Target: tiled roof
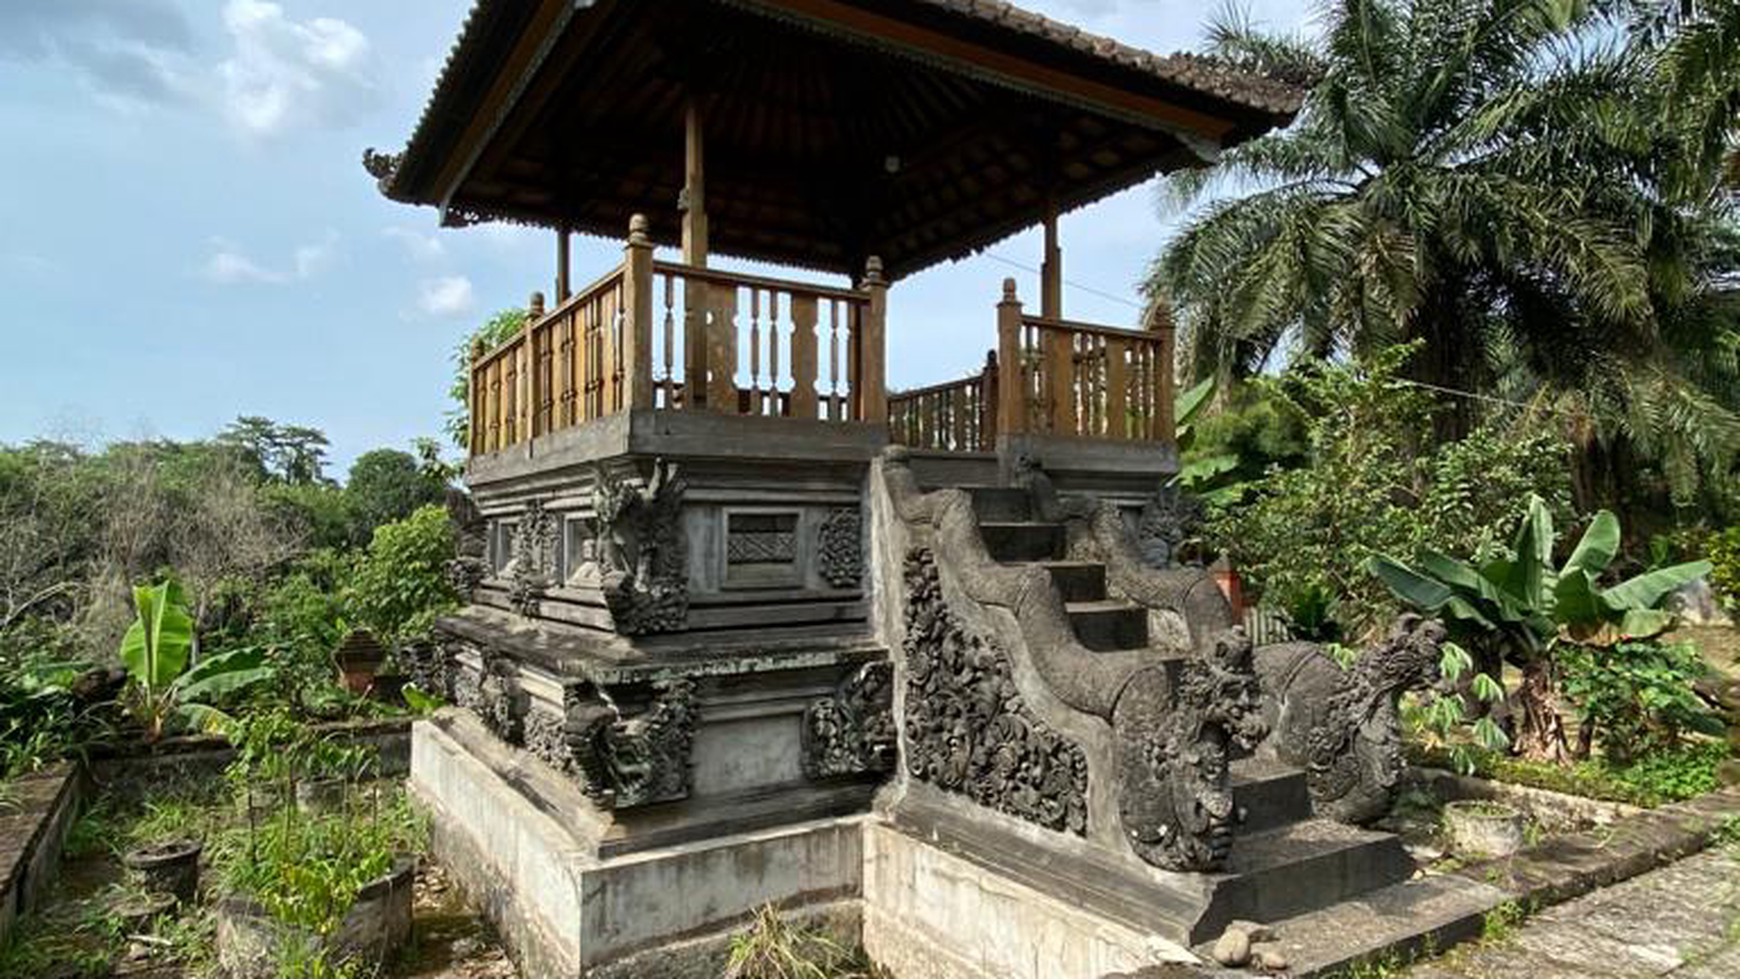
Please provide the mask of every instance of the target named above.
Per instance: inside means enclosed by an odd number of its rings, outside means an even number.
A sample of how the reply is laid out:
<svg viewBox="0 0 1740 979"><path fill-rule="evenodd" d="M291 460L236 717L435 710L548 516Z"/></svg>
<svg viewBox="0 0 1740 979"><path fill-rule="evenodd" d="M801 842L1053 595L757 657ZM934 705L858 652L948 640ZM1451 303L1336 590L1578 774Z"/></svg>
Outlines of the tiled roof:
<svg viewBox="0 0 1740 979"><path fill-rule="evenodd" d="M1090 55L1154 75L1163 80L1256 109L1287 115L1300 109L1304 93L1293 85L1257 74L1232 69L1203 56L1183 53L1162 56L1079 28L1024 9L1004 0L919 0L930 5L1056 43Z"/></svg>

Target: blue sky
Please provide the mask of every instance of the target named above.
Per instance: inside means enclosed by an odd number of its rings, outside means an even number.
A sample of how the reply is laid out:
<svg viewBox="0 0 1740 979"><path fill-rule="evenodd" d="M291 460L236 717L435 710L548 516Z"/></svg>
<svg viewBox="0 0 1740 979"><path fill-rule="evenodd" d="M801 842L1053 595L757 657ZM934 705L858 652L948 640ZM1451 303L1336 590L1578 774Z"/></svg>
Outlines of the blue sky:
<svg viewBox="0 0 1740 979"><path fill-rule="evenodd" d="M336 476L361 452L439 432L455 343L491 311L519 304L553 277L553 241L547 233L512 228L438 229L435 215L381 199L358 162L364 146L398 150L415 122L471 0L2 0L0 9L0 444L47 436L91 443L145 436L202 438L243 413L319 427L331 436ZM1037 277L1006 264L1038 265L1038 238L1030 232L994 247L988 255L935 269L900 283L891 296L890 383L907 387L966 375L994 342L993 308L1004 276L1016 275L1026 296L1037 298ZM1170 231L1150 186L1072 214L1063 220L1066 278L1087 288L1133 299L1134 285ZM1210 4L1180 0L1027 0L1025 6L1160 52L1198 47ZM1125 304L1069 288L1065 312L1073 318L1126 325L1136 313ZM575 248L575 278L584 282L620 260L620 243L581 239ZM1282 29L1308 26L1305 0L1260 0L1250 6L1259 21Z"/></svg>

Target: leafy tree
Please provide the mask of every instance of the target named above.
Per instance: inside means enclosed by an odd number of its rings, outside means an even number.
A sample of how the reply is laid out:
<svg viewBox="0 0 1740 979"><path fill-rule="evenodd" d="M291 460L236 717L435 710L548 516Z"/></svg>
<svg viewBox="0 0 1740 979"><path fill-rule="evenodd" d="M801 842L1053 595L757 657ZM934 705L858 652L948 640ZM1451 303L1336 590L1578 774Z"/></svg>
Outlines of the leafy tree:
<svg viewBox="0 0 1740 979"><path fill-rule="evenodd" d="M1382 628L1397 606L1386 589L1365 571L1366 560L1378 553L1413 555L1425 547L1491 556L1503 551L1502 533L1523 512L1529 492L1541 492L1568 506L1565 442L1540 429L1485 427L1454 443L1420 445L1419 433L1433 405L1432 396L1398 377L1413 348L1399 348L1344 365L1305 364L1279 377L1251 382L1281 415L1304 419L1308 463L1296 469L1277 469L1245 485L1247 500L1211 515L1209 537L1261 591L1267 605L1289 610L1333 604L1340 622L1359 634Z"/></svg>
<svg viewBox="0 0 1740 979"><path fill-rule="evenodd" d="M442 507L425 506L404 520L378 527L364 557L360 560L345 595L356 620L384 639L400 641L426 634L437 615L457 604L457 596L446 576L447 565L455 556L453 529L447 513Z"/></svg>
<svg viewBox="0 0 1740 979"><path fill-rule="evenodd" d="M524 310L511 309L498 312L485 321L479 328L463 339L454 352L455 374L449 389L449 395L455 405L446 415L446 431L455 446L465 449L469 447L471 378L471 367L475 350L490 351L517 336L526 328L527 315Z"/></svg>
<svg viewBox="0 0 1740 979"><path fill-rule="evenodd" d="M265 478L292 485L306 485L324 481L324 470L329 442L325 434L317 429L292 425L283 425L260 416L241 416L218 435L217 444L232 448L258 468Z"/></svg>
<svg viewBox="0 0 1740 979"><path fill-rule="evenodd" d="M1170 191L1183 203L1201 202L1226 186L1247 192L1196 211L1156 264L1149 287L1178 306L1183 339L1199 371L1253 372L1284 351L1312 358L1368 353L1407 339L1426 343L1408 374L1419 383L1540 404L1586 447L1630 446L1680 481L1725 474L1740 440L1735 357L1722 355L1723 276L1735 267L1731 231L1708 201L1687 198L1683 178L1687 134L1663 123L1663 99L1648 44L1611 44L1619 3L1549 0L1336 0L1324 7L1324 35L1315 42L1263 33L1235 15L1212 27L1216 53L1237 64L1314 81L1295 125L1228 150L1212 167L1171 177ZM1476 427L1483 402L1465 398L1440 402L1433 417L1439 437L1461 436Z"/></svg>
<svg viewBox="0 0 1740 979"><path fill-rule="evenodd" d="M445 481L436 477L423 462L406 452L384 448L364 453L351 466L345 489L362 538L366 540L376 527L404 519L420 507L441 503L444 497Z"/></svg>

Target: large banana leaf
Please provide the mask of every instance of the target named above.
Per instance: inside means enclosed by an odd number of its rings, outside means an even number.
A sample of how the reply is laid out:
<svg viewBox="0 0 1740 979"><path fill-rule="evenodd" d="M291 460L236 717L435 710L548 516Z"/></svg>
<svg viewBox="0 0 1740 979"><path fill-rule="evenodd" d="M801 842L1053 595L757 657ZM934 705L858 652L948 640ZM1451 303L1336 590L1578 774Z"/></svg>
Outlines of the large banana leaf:
<svg viewBox="0 0 1740 979"><path fill-rule="evenodd" d="M1617 517L1609 511L1603 510L1596 514L1560 573L1564 575L1574 570L1586 571L1591 577L1598 577L1609 565L1617 553L1621 540L1621 529Z"/></svg>
<svg viewBox="0 0 1740 979"><path fill-rule="evenodd" d="M1647 572L1605 590L1601 595L1603 601L1616 612L1640 609L1654 609L1671 593L1681 587L1708 575L1714 566L1708 561L1696 561Z"/></svg>
<svg viewBox="0 0 1740 979"><path fill-rule="evenodd" d="M197 702L212 703L271 677L274 671L263 664L264 654L262 650L249 648L207 657L181 677L175 684L177 700L182 703Z"/></svg>
<svg viewBox="0 0 1740 979"><path fill-rule="evenodd" d="M1504 591L1514 596L1523 608L1541 608L1545 602L1549 585L1551 555L1555 534L1550 511L1542 498L1531 494L1527 513L1519 527L1514 546L1514 557L1507 567L1507 575L1496 582Z"/></svg>
<svg viewBox="0 0 1740 979"><path fill-rule="evenodd" d="M1398 561L1385 555L1376 555L1367 562L1367 569L1384 582L1396 596L1409 605L1424 612L1436 612L1445 607L1456 596L1452 588L1441 582L1420 574Z"/></svg>
<svg viewBox="0 0 1740 979"><path fill-rule="evenodd" d="M1609 619L1608 610L1589 571L1578 568L1561 575L1555 587L1555 617L1576 638L1587 638L1586 634L1598 628Z"/></svg>
<svg viewBox="0 0 1740 979"><path fill-rule="evenodd" d="M186 667L193 643L194 625L179 586L172 581L152 587L140 586L133 589L137 615L123 639L119 654L133 679L148 689L159 690L167 688Z"/></svg>
<svg viewBox="0 0 1740 979"><path fill-rule="evenodd" d="M1176 395L1174 408L1175 438L1180 450L1186 448L1193 434L1194 424L1198 416L1208 405L1216 387L1216 379L1211 377L1200 382L1189 389Z"/></svg>

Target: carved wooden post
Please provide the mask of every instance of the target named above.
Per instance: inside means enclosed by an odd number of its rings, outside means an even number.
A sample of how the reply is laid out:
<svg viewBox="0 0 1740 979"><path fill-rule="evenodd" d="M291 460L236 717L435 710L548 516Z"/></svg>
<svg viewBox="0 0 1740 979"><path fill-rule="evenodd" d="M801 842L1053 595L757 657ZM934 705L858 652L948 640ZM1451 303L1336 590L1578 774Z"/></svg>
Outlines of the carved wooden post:
<svg viewBox="0 0 1740 979"><path fill-rule="evenodd" d="M1059 236L1059 214L1054 200L1047 200L1044 218L1044 255L1041 268L1041 316L1051 319L1061 319L1063 315L1062 290L1062 254Z"/></svg>
<svg viewBox="0 0 1740 979"><path fill-rule="evenodd" d="M1175 393L1175 327L1165 302L1156 301L1149 313L1149 329L1158 336L1155 370L1155 440L1170 443L1176 442Z"/></svg>
<svg viewBox="0 0 1740 979"><path fill-rule="evenodd" d="M487 372L480 369L480 364L486 351L481 338L475 338L470 349L470 379L467 441L470 455L475 456L484 454L488 426L486 413L488 397L487 388Z"/></svg>
<svg viewBox="0 0 1740 979"><path fill-rule="evenodd" d="M557 257L556 300L558 305L565 303L572 295L571 286L570 230L565 224L557 231Z"/></svg>
<svg viewBox="0 0 1740 979"><path fill-rule="evenodd" d="M878 424L888 424L888 412L886 377L886 338L887 286L880 257L872 256L867 260L863 288L869 296L857 334L857 375L854 379L853 389L858 410L858 420Z"/></svg>
<svg viewBox="0 0 1740 979"><path fill-rule="evenodd" d="M986 363L981 376L980 406L980 427L977 451L994 451L998 432L998 417L1001 411L1000 393L1000 377L998 351L987 351Z"/></svg>
<svg viewBox="0 0 1740 979"><path fill-rule="evenodd" d="M818 301L816 296L794 293L791 298L790 311L792 325L791 346L791 366L793 381L791 400L791 417L815 421L820 416L816 383L818 376L818 351L816 331L818 320Z"/></svg>
<svg viewBox="0 0 1740 979"><path fill-rule="evenodd" d="M682 234L683 263L704 268L708 263L709 242L709 230L705 196L704 116L699 101L690 95L685 107L685 181L680 207L683 213Z"/></svg>
<svg viewBox="0 0 1740 979"><path fill-rule="evenodd" d="M999 436L1024 433L1025 397L1024 367L1022 358L1021 337L1023 326L1023 312L1014 278L1007 278L1004 282L1002 298L997 307L999 344L998 351L999 377L998 381L997 432Z"/></svg>
<svg viewBox="0 0 1740 979"><path fill-rule="evenodd" d="M654 298L654 249L649 233L649 221L645 215L636 214L631 218L623 274L623 348L620 354L623 364L625 390L622 394L622 403L628 410L653 408L652 337Z"/></svg>
<svg viewBox="0 0 1740 979"><path fill-rule="evenodd" d="M538 406L541 402L541 386L538 382L538 367L534 348L535 326L545 317L545 299L542 292L534 292L530 298L526 327L516 351L518 362L517 428L519 440L528 442L539 434L534 427Z"/></svg>

